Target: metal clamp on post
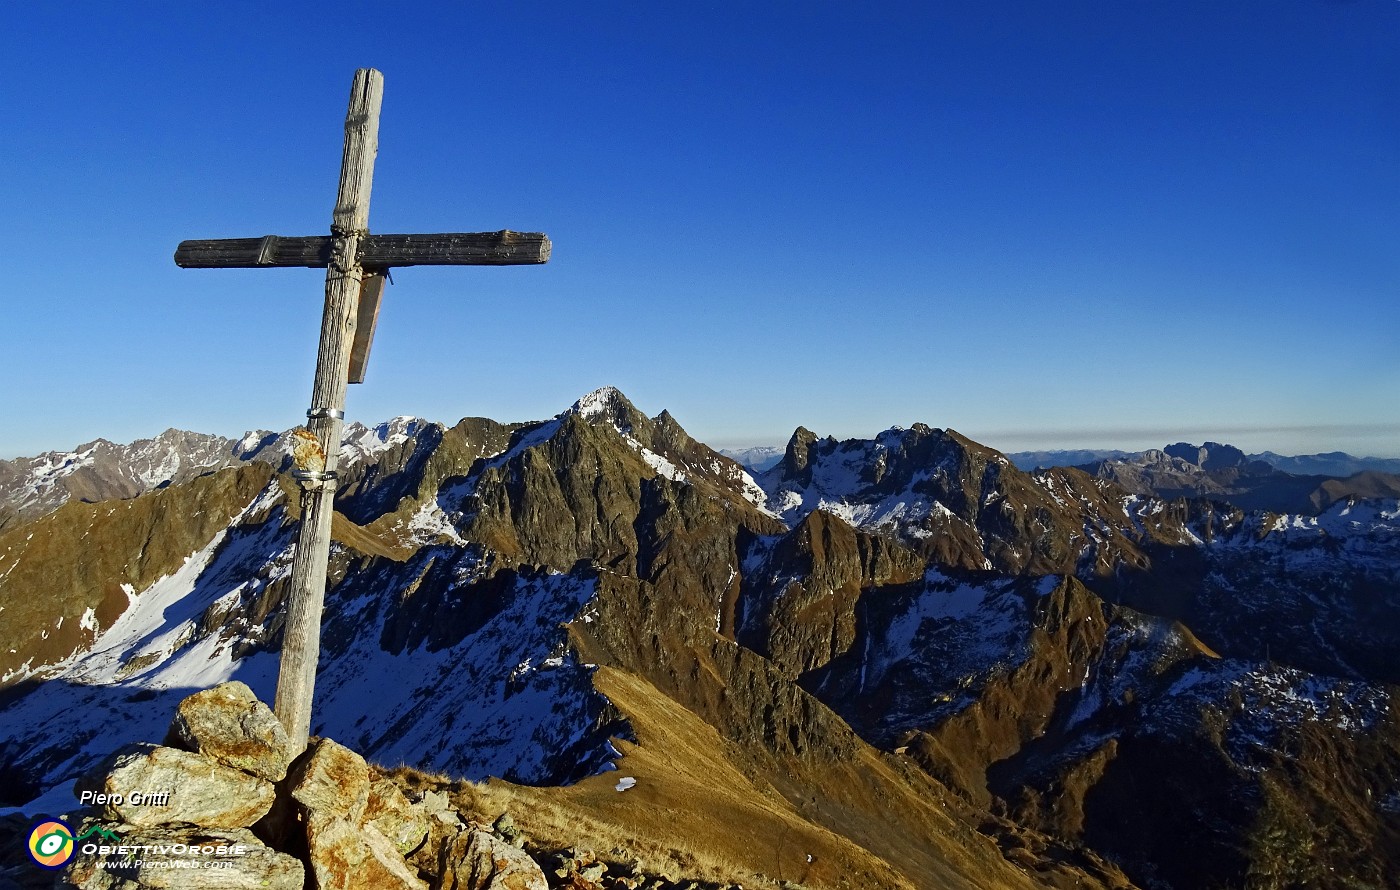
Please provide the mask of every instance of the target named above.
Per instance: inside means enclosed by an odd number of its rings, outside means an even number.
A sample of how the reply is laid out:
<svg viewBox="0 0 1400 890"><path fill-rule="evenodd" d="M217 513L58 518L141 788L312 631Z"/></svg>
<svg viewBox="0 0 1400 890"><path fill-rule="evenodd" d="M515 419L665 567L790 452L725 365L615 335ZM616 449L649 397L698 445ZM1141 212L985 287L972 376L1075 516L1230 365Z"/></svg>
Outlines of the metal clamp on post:
<svg viewBox="0 0 1400 890"><path fill-rule="evenodd" d="M312 419L331 418L343 420L345 416L344 411L336 408L312 408L307 410L307 418Z"/></svg>
<svg viewBox="0 0 1400 890"><path fill-rule="evenodd" d="M290 473L306 494L321 490L327 487L333 487L335 481L338 477L337 472L294 470Z"/></svg>

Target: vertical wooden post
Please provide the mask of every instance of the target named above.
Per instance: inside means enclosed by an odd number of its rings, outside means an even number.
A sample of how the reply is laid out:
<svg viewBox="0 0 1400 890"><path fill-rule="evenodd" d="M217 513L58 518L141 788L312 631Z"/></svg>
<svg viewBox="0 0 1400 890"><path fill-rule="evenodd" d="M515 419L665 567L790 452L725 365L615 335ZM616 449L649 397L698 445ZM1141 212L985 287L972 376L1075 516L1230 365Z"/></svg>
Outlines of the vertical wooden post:
<svg viewBox="0 0 1400 890"><path fill-rule="evenodd" d="M350 98L339 189L332 221L332 250L327 272L324 311L308 427L325 449L327 474L335 472L340 444L351 347L354 337L362 271L358 259L359 242L367 233L370 194L383 89L382 73L371 68L356 71ZM301 520L293 567L274 710L288 735L294 757L306 748L310 726L336 483L331 479L309 493Z"/></svg>

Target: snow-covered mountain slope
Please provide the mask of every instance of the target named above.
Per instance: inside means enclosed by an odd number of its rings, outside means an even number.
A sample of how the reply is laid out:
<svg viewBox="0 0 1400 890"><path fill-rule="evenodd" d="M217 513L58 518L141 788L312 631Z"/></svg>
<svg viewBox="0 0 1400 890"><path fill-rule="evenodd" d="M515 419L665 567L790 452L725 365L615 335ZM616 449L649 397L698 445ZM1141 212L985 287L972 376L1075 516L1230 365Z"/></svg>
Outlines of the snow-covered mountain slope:
<svg viewBox="0 0 1400 890"><path fill-rule="evenodd" d="M92 502L132 497L215 470L249 461L260 461L285 471L290 458L289 432L276 433L255 429L236 439L207 434L170 429L156 437L122 445L99 439L67 452L48 452L35 457L0 462L0 530L48 513L71 500ZM418 418L403 416L369 427L355 421L344 426L340 456L343 477L352 485L372 466L433 428L440 433L441 427Z"/></svg>
<svg viewBox="0 0 1400 890"><path fill-rule="evenodd" d="M568 780L599 768L609 757L608 736L628 732L587 680L592 668L579 662L566 644L568 622L587 618L592 583L577 558L603 556L592 532L574 542L578 554L549 560L556 550L530 536L553 535L556 516L509 520L527 546L509 550L509 562L476 544L480 510L519 489L521 467L537 465L553 451L591 443L594 469L616 474L621 495L631 479L655 478L721 492L733 509L768 521L753 503L759 489L742 468L693 441L666 414L648 420L613 389L592 393L550 421L510 428L504 449L475 448L413 418L399 418L372 430L349 426L344 452L363 466L380 467L396 448L418 452L398 474L368 475L339 505L401 506L385 494L429 485L423 504L406 495L397 499L419 533L403 562L336 547L341 573L329 595L316 729L353 742L368 755L466 775L501 775L532 782ZM134 697L175 696L193 686L236 677L269 697L272 665L260 652L280 634L280 612L272 608L284 593L293 538L280 487L274 481L259 500L182 561L178 569L146 587L123 586L123 602L102 612L116 619L109 627L91 609L79 618L90 639L58 663L30 662L8 682L44 683L45 695L24 697L7 712L20 725L33 726L19 741L88 735L82 714ZM16 757L10 765L15 775L46 783L89 762L113 741L100 733L58 761L51 754ZM459 732L443 734L465 711L475 715ZM461 475L430 461L445 452ZM367 700L381 704L373 722L364 717ZM361 510L388 528L394 517ZM633 532L619 546L637 548ZM587 507L596 522L601 510Z"/></svg>
<svg viewBox="0 0 1400 890"><path fill-rule="evenodd" d="M420 418L405 415L396 417L371 427L355 421L345 424L342 433L342 443L339 459L344 464L356 464L375 459L386 451L402 446L421 433L424 428L429 426L428 422Z"/></svg>
<svg viewBox="0 0 1400 890"><path fill-rule="evenodd" d="M1112 595L1145 610L1178 618L1220 652L1254 660L1273 659L1295 667L1339 677L1400 682L1393 653L1400 649L1400 501L1339 502L1319 516L1260 513L1221 515L1208 528L1191 523L1202 543L1194 547L1153 552L1153 571L1123 574L1104 589Z"/></svg>
<svg viewBox="0 0 1400 890"><path fill-rule="evenodd" d="M567 645L567 625L588 619L594 581L584 574L507 570L485 582L480 548L426 548L406 562L360 556L336 544L340 578L328 595L314 732L345 740L384 763L406 762L463 776L500 775L531 783L569 780L596 771L614 755L607 737L628 732L588 680L594 666L581 664ZM36 787L75 777L124 741L161 741L172 705L191 691L230 679L242 680L271 702L278 660L267 648L280 634L280 613L267 612L266 599L284 588L290 569L295 527L286 521L285 496L275 481L223 530L170 574L143 590L125 589L131 605L105 628L90 611L81 618L96 634L87 650L24 677L28 686L43 683L43 694L21 696L4 710L6 772L11 783Z"/></svg>
<svg viewBox="0 0 1400 890"><path fill-rule="evenodd" d="M783 459L785 448L780 445L763 445L740 449L728 448L717 449L720 453L734 460L753 473L760 473L769 469Z"/></svg>

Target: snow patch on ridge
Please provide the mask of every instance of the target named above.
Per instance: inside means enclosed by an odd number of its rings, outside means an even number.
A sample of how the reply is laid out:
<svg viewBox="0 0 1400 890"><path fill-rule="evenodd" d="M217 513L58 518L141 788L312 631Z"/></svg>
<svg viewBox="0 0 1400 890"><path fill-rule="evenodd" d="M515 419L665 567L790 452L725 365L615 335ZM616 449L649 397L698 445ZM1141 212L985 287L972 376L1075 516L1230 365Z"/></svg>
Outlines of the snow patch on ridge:
<svg viewBox="0 0 1400 890"><path fill-rule="evenodd" d="M617 401L624 398L621 392L613 386L603 386L585 395L575 402L565 413L573 413L585 418L607 413Z"/></svg>
<svg viewBox="0 0 1400 890"><path fill-rule="evenodd" d="M596 620L596 579L560 574L514 575L486 583L479 550L440 546L424 548L406 564L380 558L353 566L327 597L313 731L355 747L379 762L411 764L479 779L493 774L524 782L544 782L599 771L610 759L607 736L628 734L590 680L596 665L579 663L568 646L567 623ZM48 786L75 776L120 746L136 740L161 741L176 703L192 691L232 679L241 680L269 703L275 690L278 654L267 650L269 614L260 625L250 617L270 585L285 581L290 571L294 526L283 524L274 483L204 547L190 555L179 569L141 591L128 591L132 604L86 651L40 671L41 686L0 710L7 763ZM407 622L429 636L394 653L388 642ZM451 645L433 644L445 627L459 627L462 637ZM402 615L407 604L430 597L428 608Z"/></svg>
<svg viewBox="0 0 1400 890"><path fill-rule="evenodd" d="M941 674L984 678L1019 665L1027 655L1027 638L1031 627L1021 582L1010 580L976 582L952 578L933 568L925 576L922 587L902 611L889 621L870 660L868 683L876 683L894 666L916 652L936 652ZM1046 596L1060 581L1056 575L1040 579L1033 590L1035 596Z"/></svg>
<svg viewBox="0 0 1400 890"><path fill-rule="evenodd" d="M1384 716L1390 708L1390 695L1384 686L1310 674L1291 667L1244 662L1237 660L1220 660L1196 665L1181 675L1144 715L1151 724L1168 731L1175 727L1193 727L1203 706L1219 708L1236 701L1225 734L1233 757L1248 768L1260 752L1288 754L1279 747L1281 738L1304 724L1323 724L1349 734L1370 731Z"/></svg>
<svg viewBox="0 0 1400 890"><path fill-rule="evenodd" d="M352 422L344 426L339 458L343 465L375 460L389 450L400 447L421 432L429 424L425 419L403 415L370 427L358 422Z"/></svg>

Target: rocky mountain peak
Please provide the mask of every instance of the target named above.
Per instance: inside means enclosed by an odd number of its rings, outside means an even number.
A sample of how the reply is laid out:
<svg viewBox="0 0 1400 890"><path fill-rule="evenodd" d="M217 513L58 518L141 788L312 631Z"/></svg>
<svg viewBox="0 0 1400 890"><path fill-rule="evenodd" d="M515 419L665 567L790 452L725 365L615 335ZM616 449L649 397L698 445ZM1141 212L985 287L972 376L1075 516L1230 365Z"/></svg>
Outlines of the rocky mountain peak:
<svg viewBox="0 0 1400 890"><path fill-rule="evenodd" d="M371 427L357 421L347 423L342 431L341 460L363 460L400 446L417 436L429 426L440 427L421 418L404 415L387 420Z"/></svg>
<svg viewBox="0 0 1400 890"><path fill-rule="evenodd" d="M1179 473L1197 472L1199 468L1192 458L1185 458L1171 454L1161 449L1149 449L1135 456L1134 460L1121 459L1115 463L1130 463L1163 471L1168 470Z"/></svg>
<svg viewBox="0 0 1400 890"><path fill-rule="evenodd" d="M1167 446L1162 450L1168 455L1179 458L1197 466L1208 472L1234 468L1245 468L1252 463L1242 450L1230 445L1209 441L1200 446L1196 446L1189 443L1179 442Z"/></svg>
<svg viewBox="0 0 1400 890"><path fill-rule="evenodd" d="M570 408L565 411L563 415L575 415L593 422L603 421L611 423L624 433L630 430L638 417L643 417L630 400L617 388L609 385L598 388L578 399Z"/></svg>
<svg viewBox="0 0 1400 890"><path fill-rule="evenodd" d="M799 479L805 475L810 480L808 469L810 463L809 450L818 439L815 433L803 426L799 426L794 432L787 445L784 457L774 469L783 479Z"/></svg>

